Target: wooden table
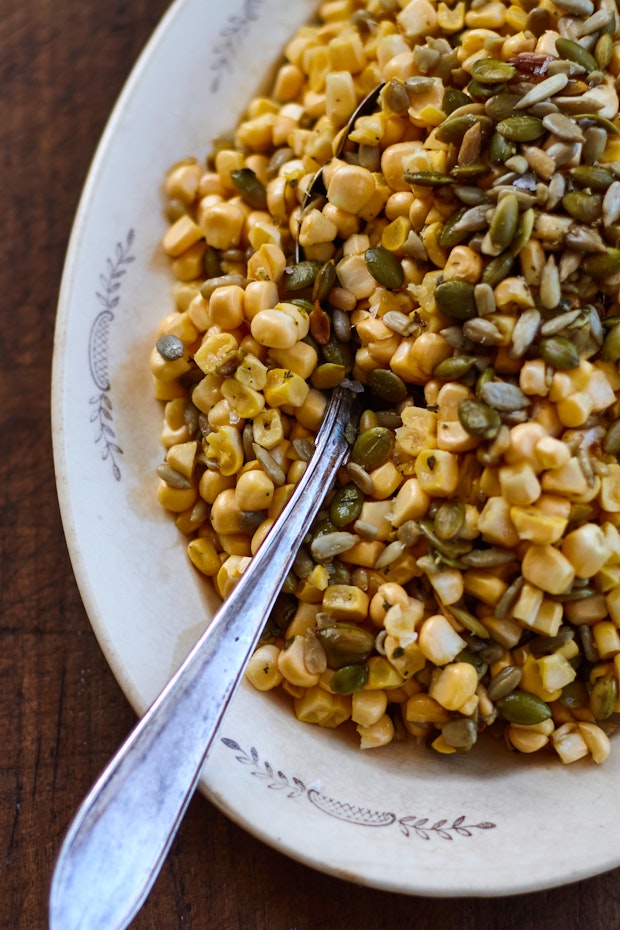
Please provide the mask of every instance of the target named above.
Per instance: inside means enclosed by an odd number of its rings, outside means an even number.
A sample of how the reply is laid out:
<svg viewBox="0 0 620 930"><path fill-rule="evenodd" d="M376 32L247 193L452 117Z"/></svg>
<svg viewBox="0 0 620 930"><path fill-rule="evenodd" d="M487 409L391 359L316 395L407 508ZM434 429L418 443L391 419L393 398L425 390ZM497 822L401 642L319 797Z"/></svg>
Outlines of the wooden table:
<svg viewBox="0 0 620 930"><path fill-rule="evenodd" d="M45 926L49 880L60 839L80 799L134 722L133 714L101 655L79 597L67 554L56 499L51 452L49 389L55 307L68 234L89 162L112 105L132 65L167 5L167 0L106 3L99 0L0 0L1 148L0 221L3 225L1 359L0 373L3 453L0 457L1 556L0 671L0 927L10 930L42 930ZM445 900L406 897L355 887L297 864L245 834L202 798L196 797L156 886L133 926L138 930L323 930L459 927L507 930L611 930L620 926L620 870L550 892L510 898Z"/></svg>

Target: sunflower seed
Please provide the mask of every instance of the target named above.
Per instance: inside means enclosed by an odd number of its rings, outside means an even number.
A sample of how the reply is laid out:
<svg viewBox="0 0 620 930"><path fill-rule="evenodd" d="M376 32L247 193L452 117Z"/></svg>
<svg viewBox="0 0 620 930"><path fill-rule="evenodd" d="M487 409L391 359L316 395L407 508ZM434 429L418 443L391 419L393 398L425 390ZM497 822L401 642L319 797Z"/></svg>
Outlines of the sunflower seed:
<svg viewBox="0 0 620 930"><path fill-rule="evenodd" d="M518 386L508 382L498 381L488 381L483 386L480 393L483 401L496 410L509 412L522 409L530 405L531 401L521 390Z"/></svg>
<svg viewBox="0 0 620 930"><path fill-rule="evenodd" d="M276 460L268 451L256 443L253 443L252 447L256 458L275 485L279 487L285 483L286 477L285 473Z"/></svg>
<svg viewBox="0 0 620 930"><path fill-rule="evenodd" d="M399 540L396 540L391 543L383 550L375 563L374 568L379 570L390 565L403 555L407 547L405 543Z"/></svg>
<svg viewBox="0 0 620 930"><path fill-rule="evenodd" d="M359 541L359 537L356 534L338 531L324 534L315 538L310 545L311 554L316 561L326 561L346 551Z"/></svg>
<svg viewBox="0 0 620 930"><path fill-rule="evenodd" d="M493 289L488 283L480 283L475 286L474 293L474 298L477 310L480 317L486 316L494 312L496 308L495 298Z"/></svg>
<svg viewBox="0 0 620 930"><path fill-rule="evenodd" d="M411 335L419 329L419 325L415 319L398 310L389 310L382 318L382 322L391 330L405 336Z"/></svg>
<svg viewBox="0 0 620 930"><path fill-rule="evenodd" d="M597 230L589 227L581 226L573 226L566 235L565 243L568 248L576 251L589 252L606 252L606 247Z"/></svg>
<svg viewBox="0 0 620 930"><path fill-rule="evenodd" d="M511 337L512 342L511 357L520 358L527 350L533 342L537 333L541 318L540 312L535 307L522 312L517 321L513 329Z"/></svg>
<svg viewBox="0 0 620 930"><path fill-rule="evenodd" d="M556 162L547 152L535 146L524 147L524 155L531 169L540 177L547 181L551 178L556 170ZM545 201L547 190L545 187Z"/></svg>
<svg viewBox="0 0 620 930"><path fill-rule="evenodd" d="M547 193L546 208L550 210L554 209L564 195L566 188L566 182L564 177L561 173L557 172L551 177L549 184Z"/></svg>
<svg viewBox="0 0 620 930"><path fill-rule="evenodd" d="M557 0L556 6L563 11L569 14L582 17L585 16L590 16L594 11L594 5L592 0Z"/></svg>
<svg viewBox="0 0 620 930"><path fill-rule="evenodd" d="M466 321L463 326L463 333L465 337L478 344L483 345L501 345L505 339L500 331L490 320L478 317Z"/></svg>
<svg viewBox="0 0 620 930"><path fill-rule="evenodd" d="M620 181L616 180L608 187L603 200L602 217L604 226L609 226L615 224L620 218Z"/></svg>
<svg viewBox="0 0 620 930"><path fill-rule="evenodd" d="M558 268L559 271L560 281L565 281L580 265L582 258L582 253L566 250L562 254Z"/></svg>
<svg viewBox="0 0 620 930"><path fill-rule="evenodd" d="M558 168L578 158L581 148L581 143L571 143L560 141L562 142L552 143L546 150L547 155L553 158Z"/></svg>
<svg viewBox="0 0 620 930"><path fill-rule="evenodd" d="M554 317L550 320L546 321L541 327L541 335L546 337L559 333L577 319L581 312L578 308Z"/></svg>
<svg viewBox="0 0 620 930"><path fill-rule="evenodd" d="M577 36L580 37L593 34L609 25L611 21L611 14L609 10L599 9L580 24L576 24L575 29Z"/></svg>
<svg viewBox="0 0 620 930"><path fill-rule="evenodd" d="M560 72L545 79L528 91L515 105L515 110L525 109L535 104L555 95L565 88L568 83L568 76L564 73ZM590 0L585 0L585 2L590 2Z"/></svg>
<svg viewBox="0 0 620 930"><path fill-rule="evenodd" d="M539 295L542 305L547 309L553 309L558 305L561 299L561 291L559 275L554 256L550 255L542 271L541 278Z"/></svg>
<svg viewBox="0 0 620 930"><path fill-rule="evenodd" d="M562 113L558 112L547 115L543 119L543 126L550 132L563 141L576 142L584 142L585 138L582 129L569 117Z"/></svg>

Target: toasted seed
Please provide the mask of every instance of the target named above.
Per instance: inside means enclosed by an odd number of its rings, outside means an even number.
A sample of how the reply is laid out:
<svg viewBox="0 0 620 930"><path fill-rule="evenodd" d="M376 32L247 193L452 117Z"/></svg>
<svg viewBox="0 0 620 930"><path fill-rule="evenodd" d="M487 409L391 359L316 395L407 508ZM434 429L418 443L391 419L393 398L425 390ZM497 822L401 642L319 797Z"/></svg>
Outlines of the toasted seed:
<svg viewBox="0 0 620 930"><path fill-rule="evenodd" d="M540 312L535 308L524 310L517 320L511 335L512 346L511 351L511 355L516 358L522 357L532 344L537 334L541 319Z"/></svg>
<svg viewBox="0 0 620 930"><path fill-rule="evenodd" d="M608 67L613 57L614 51L614 42L612 36L608 33L604 33L596 42L594 57L599 68L603 71ZM607 11L600 10L599 13L603 13Z"/></svg>
<svg viewBox="0 0 620 930"><path fill-rule="evenodd" d="M491 568L498 567L509 564L514 561L517 557L513 551L497 547L493 547L488 549L474 549L469 553L462 556L461 560L466 566L476 568Z"/></svg>
<svg viewBox="0 0 620 930"><path fill-rule="evenodd" d="M575 24L575 30L578 37L588 36L605 28L611 23L612 15L608 9L601 8L590 16L583 22Z"/></svg>
<svg viewBox="0 0 620 930"><path fill-rule="evenodd" d="M562 72L552 75L534 86L521 98L515 106L515 110L525 109L548 98L553 96L565 88L568 83L568 76Z"/></svg>
<svg viewBox="0 0 620 930"><path fill-rule="evenodd" d="M560 139L571 142L583 142L585 138L581 127L567 115L557 112L545 116L542 121L545 128Z"/></svg>
<svg viewBox="0 0 620 930"><path fill-rule="evenodd" d="M407 387L404 381L396 374L390 370L380 369L375 369L367 375L367 383L372 390L376 394L382 399L391 403L400 403L407 397L408 393Z"/></svg>
<svg viewBox="0 0 620 930"><path fill-rule="evenodd" d="M496 131L491 138L489 146L489 159L492 165L500 165L516 153L516 148L514 144Z"/></svg>
<svg viewBox="0 0 620 930"><path fill-rule="evenodd" d="M358 486L354 482L350 482L336 489L329 506L329 517L333 525L339 528L342 528L355 521L360 515L364 501L364 495Z"/></svg>
<svg viewBox="0 0 620 930"><path fill-rule="evenodd" d="M615 678L608 676L602 676L595 681L590 694L590 708L595 720L604 720L610 717L614 711L618 696L618 688Z"/></svg>
<svg viewBox="0 0 620 930"><path fill-rule="evenodd" d="M445 743L450 746L459 751L465 752L470 750L476 742L478 732L476 723L472 718L462 717L450 721L442 727L441 732Z"/></svg>
<svg viewBox="0 0 620 930"><path fill-rule="evenodd" d="M554 256L550 254L542 271L540 284L539 297L543 307L550 310L555 308L559 304L562 295L558 270Z"/></svg>
<svg viewBox="0 0 620 930"><path fill-rule="evenodd" d="M159 354L167 361L174 361L183 357L185 349L184 344L180 338L174 335L168 334L160 336L156 343L156 348Z"/></svg>
<svg viewBox="0 0 620 930"><path fill-rule="evenodd" d="M533 141L541 137L544 133L544 128L541 120L537 117L526 115L510 116L498 123L495 130L502 136L510 141L523 142Z"/></svg>
<svg viewBox="0 0 620 930"><path fill-rule="evenodd" d="M359 541L359 537L355 534L347 532L331 532L318 536L312 540L310 547L311 553L314 559L318 561L326 561L346 551Z"/></svg>
<svg viewBox="0 0 620 930"><path fill-rule="evenodd" d="M485 102L485 112L493 121L498 122L512 115L516 104L522 98L519 94L503 91Z"/></svg>
<svg viewBox="0 0 620 930"><path fill-rule="evenodd" d="M531 400L528 396L524 394L518 386L508 382L498 381L487 381L483 386L480 393L482 400L491 407L497 410L509 412L522 409L530 405Z"/></svg>
<svg viewBox="0 0 620 930"><path fill-rule="evenodd" d="M507 62L491 58L483 58L478 60L473 64L471 72L472 77L475 81L486 84L501 84L512 80L516 73L515 67Z"/></svg>
<svg viewBox="0 0 620 930"><path fill-rule="evenodd" d="M407 315L399 311L394 310L390 310L382 316L382 321L388 328L405 336L411 335L419 329L419 325L414 318Z"/></svg>
<svg viewBox="0 0 620 930"><path fill-rule="evenodd" d="M395 290L401 288L404 282L404 273L400 260L391 252L382 246L377 246L366 251L365 256L366 265L371 274L380 284L389 289Z"/></svg>
<svg viewBox="0 0 620 930"><path fill-rule="evenodd" d="M313 630L307 630L304 636L303 653L303 660L307 671L311 674L320 674L326 670L327 666L327 657L323 647Z"/></svg>
<svg viewBox="0 0 620 930"><path fill-rule="evenodd" d="M494 312L496 308L494 293L493 289L489 284L483 283L475 285L474 292L474 298L477 311L479 316L485 316Z"/></svg>
<svg viewBox="0 0 620 930"><path fill-rule="evenodd" d="M490 700L495 702L505 697L512 692L519 686L522 676L522 670L516 666L508 665L501 669L496 676L493 677L487 687L487 694Z"/></svg>
<svg viewBox="0 0 620 930"><path fill-rule="evenodd" d="M389 109L395 113L400 114L406 113L411 104L410 96L405 85L399 81L393 78L386 85L382 93L383 100Z"/></svg>
<svg viewBox="0 0 620 930"><path fill-rule="evenodd" d="M483 271L482 282L494 287L509 275L514 261L514 256L508 251L492 259Z"/></svg>
<svg viewBox="0 0 620 930"><path fill-rule="evenodd" d="M378 467L388 460L392 453L395 441L394 433L388 428L377 426L365 430L358 436L353 446L351 454L351 461L362 466L368 470L372 470Z"/></svg>
<svg viewBox="0 0 620 930"><path fill-rule="evenodd" d="M465 517L465 503L459 498L455 498L441 503L434 517L434 527L436 535L443 540L449 540L456 536L462 528Z"/></svg>
<svg viewBox="0 0 620 930"><path fill-rule="evenodd" d="M488 639L488 632L481 622L467 610L456 605L450 605L447 609L450 614L467 630L477 636L483 639Z"/></svg>
<svg viewBox="0 0 620 930"><path fill-rule="evenodd" d="M234 188L246 204L256 210L262 210L266 209L267 203L267 192L264 185L250 168L245 167L240 169L231 171L230 175Z"/></svg>
<svg viewBox="0 0 620 930"><path fill-rule="evenodd" d="M603 280L620 272L620 250L615 248L609 248L605 254L588 255L583 262L583 269L596 280Z"/></svg>
<svg viewBox="0 0 620 930"><path fill-rule="evenodd" d="M585 129L584 134L585 139L582 149L582 161L586 164L595 164L603 154L607 144L608 134L606 130L601 126L591 126Z"/></svg>
<svg viewBox="0 0 620 930"><path fill-rule="evenodd" d="M442 186L452 184L454 184L454 180L451 176L442 174L438 172L426 171L405 171L403 175L403 179L406 183L426 187Z"/></svg>
<svg viewBox="0 0 620 930"><path fill-rule="evenodd" d="M467 356L455 356L446 359L440 363L433 369L432 376L437 379L447 381L458 380L468 373L472 368L475 362L474 358Z"/></svg>
<svg viewBox="0 0 620 930"><path fill-rule="evenodd" d="M551 717L551 711L548 705L538 696L526 691L515 690L497 701L497 707L502 717L512 723L524 725L533 725L542 722Z"/></svg>
<svg viewBox="0 0 620 930"><path fill-rule="evenodd" d="M469 105L470 99L464 92L452 87L446 87L444 91L442 106L442 110L446 115L450 115L455 111L463 106ZM424 92L434 87L434 78L410 78L405 82L407 87L411 81L425 80L429 83Z"/></svg>
<svg viewBox="0 0 620 930"><path fill-rule="evenodd" d="M571 191L563 196L562 200L562 204L567 213L579 222L586 224L591 224L601 217L602 209L602 198L600 194L591 194L584 191Z"/></svg>
<svg viewBox="0 0 620 930"><path fill-rule="evenodd" d="M500 620L505 619L511 611L519 596L524 580L522 576L518 576L509 586L504 592L495 606L494 615Z"/></svg>
<svg viewBox="0 0 620 930"><path fill-rule="evenodd" d="M595 71L598 66L595 58L580 44L568 38L558 38L556 41L556 49L558 54L563 58L581 65L588 72Z"/></svg>
<svg viewBox="0 0 620 930"><path fill-rule="evenodd" d="M252 443L252 447L255 456L264 470L274 483L278 487L284 484L286 480L286 476L283 470L270 452L256 443Z"/></svg>
<svg viewBox="0 0 620 930"><path fill-rule="evenodd" d="M570 249L576 252L602 253L606 252L606 247L602 240L599 231L593 228L584 226L573 226L568 231L565 238L565 245Z"/></svg>
<svg viewBox="0 0 620 930"><path fill-rule="evenodd" d="M458 404L458 418L462 428L471 435L483 439L493 439L497 434L501 425L501 420L496 410L481 401L471 398L466 398Z"/></svg>
<svg viewBox="0 0 620 930"><path fill-rule="evenodd" d="M403 541L395 540L386 546L375 563L374 568L377 570L384 568L393 563L403 555L407 547Z"/></svg>
<svg viewBox="0 0 620 930"><path fill-rule="evenodd" d="M314 261L304 260L296 263L290 270L286 278L285 284L288 291L297 291L312 287L318 274L322 267L320 263Z"/></svg>
<svg viewBox="0 0 620 930"><path fill-rule="evenodd" d="M483 125L487 132L492 128L492 122L490 118L484 115L471 113L465 113L460 115L452 115L442 123L437 129L435 134L437 139L442 142L460 145L467 131L477 124Z"/></svg>
<svg viewBox="0 0 620 930"><path fill-rule="evenodd" d="M438 286L435 292L435 300L441 312L456 319L465 320L475 316L476 310L473 285L467 282L451 280L444 282Z"/></svg>
<svg viewBox="0 0 620 930"><path fill-rule="evenodd" d="M335 264L333 260L330 260L319 269L314 281L312 295L312 299L320 301L326 300L330 292L336 283L337 279Z"/></svg>
<svg viewBox="0 0 620 930"><path fill-rule="evenodd" d="M372 497L375 491L374 482L372 478L365 469L355 462L349 462L346 466L347 473L350 478L365 495Z"/></svg>
<svg viewBox="0 0 620 930"><path fill-rule="evenodd" d="M519 204L515 194L509 195L500 200L494 211L489 228L489 236L493 249L492 255L498 255L511 244L516 232L519 218Z"/></svg>
<svg viewBox="0 0 620 930"><path fill-rule="evenodd" d="M505 339L498 327L491 320L483 318L473 318L465 322L463 326L463 333L466 338L480 345L501 345Z"/></svg>
<svg viewBox="0 0 620 930"><path fill-rule="evenodd" d="M567 337L557 336L542 339L539 346L539 352L540 356L547 364L556 369L561 370L568 370L578 367L580 360L578 351L574 344Z"/></svg>
<svg viewBox="0 0 620 930"><path fill-rule="evenodd" d="M415 230L411 229L408 234L406 239L402 246L402 250L405 255L420 261L427 261L427 255L426 250L421 238Z"/></svg>
<svg viewBox="0 0 620 930"><path fill-rule="evenodd" d="M174 469L165 461L157 467L156 472L159 478L166 482L170 487L181 490L192 488L192 483L183 475Z"/></svg>
<svg viewBox="0 0 620 930"><path fill-rule="evenodd" d="M361 691L368 680L369 674L368 666L362 665L350 665L339 668L330 679L330 688L335 694L348 695Z"/></svg>
<svg viewBox="0 0 620 930"><path fill-rule="evenodd" d="M580 17L593 15L594 9L594 5L592 0L559 0L555 4L557 7L567 13Z"/></svg>
<svg viewBox="0 0 620 930"><path fill-rule="evenodd" d="M603 445L604 452L609 455L618 455L620 452L620 420L616 420L609 429L605 437Z"/></svg>
<svg viewBox="0 0 620 930"><path fill-rule="evenodd" d="M541 336L547 336L555 335L563 330L577 319L581 313L580 309L575 309L555 316L545 322L541 327Z"/></svg>
<svg viewBox="0 0 620 930"><path fill-rule="evenodd" d="M317 630L317 637L326 653L329 668L339 669L355 663L364 662L372 652L374 645L374 636L358 625L343 623L334 623Z"/></svg>
<svg viewBox="0 0 620 930"><path fill-rule="evenodd" d="M614 225L620 218L620 181L615 180L609 186L606 191L603 199L602 210L602 217L604 226Z"/></svg>

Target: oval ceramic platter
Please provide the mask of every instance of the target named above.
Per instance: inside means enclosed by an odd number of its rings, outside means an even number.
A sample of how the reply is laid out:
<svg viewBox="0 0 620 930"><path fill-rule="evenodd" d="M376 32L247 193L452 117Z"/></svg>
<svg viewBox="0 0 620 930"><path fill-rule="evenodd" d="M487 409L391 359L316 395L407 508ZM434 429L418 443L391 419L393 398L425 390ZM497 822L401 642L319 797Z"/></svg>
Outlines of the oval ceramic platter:
<svg viewBox="0 0 620 930"><path fill-rule="evenodd" d="M53 422L58 490L67 540L80 590L95 633L121 687L139 715L152 702L203 631L217 600L188 562L181 536L155 500L161 410L153 395L148 361L158 320L170 310L172 278L159 243L165 230L160 186L168 165L190 154L204 159L216 134L232 129L247 103L260 88L290 35L314 13L314 0L229 0L178 0L167 13L129 79L101 141L80 204L69 249L58 314L53 377ZM243 683L229 711L204 772L201 787L208 798L238 824L277 849L313 867L355 882L404 893L444 896L501 895L536 890L580 879L620 865L620 745L600 769L587 761L564 768L556 759L520 757L490 744L469 755L440 756L412 744L362 752L352 738L296 722L290 708L273 695L261 695Z"/></svg>

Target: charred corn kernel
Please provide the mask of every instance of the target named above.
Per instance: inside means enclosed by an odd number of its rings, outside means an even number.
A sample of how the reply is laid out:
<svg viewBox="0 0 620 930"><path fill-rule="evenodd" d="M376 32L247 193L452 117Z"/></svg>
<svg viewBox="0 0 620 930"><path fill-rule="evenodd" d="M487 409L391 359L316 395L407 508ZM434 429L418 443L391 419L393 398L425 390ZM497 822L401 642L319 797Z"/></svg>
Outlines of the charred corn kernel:
<svg viewBox="0 0 620 930"><path fill-rule="evenodd" d="M220 556L211 539L204 537L200 537L190 541L187 548L189 557L193 565L203 574L210 577L216 576L222 564Z"/></svg>
<svg viewBox="0 0 620 930"><path fill-rule="evenodd" d="M180 513L189 509L194 505L197 496L195 488L181 489L172 487L162 480L158 482L156 495L159 502L165 509L175 513Z"/></svg>
<svg viewBox="0 0 620 930"><path fill-rule="evenodd" d="M188 442L177 444L169 448L166 455L166 461L173 469L181 474L188 479L191 479L194 469L198 447L197 441L189 441Z"/></svg>
<svg viewBox="0 0 620 930"><path fill-rule="evenodd" d="M458 462L458 456L443 450L423 450L418 456L415 463L415 473L421 487L427 494L439 497L450 497L455 491L459 481Z"/></svg>
<svg viewBox="0 0 620 930"><path fill-rule="evenodd" d="M597 594L574 601L569 601L565 606L565 614L567 619L572 623L576 625L581 625L585 623L591 625L597 620L601 620L606 618L608 614L605 598L603 594Z"/></svg>
<svg viewBox="0 0 620 930"><path fill-rule="evenodd" d="M378 720L374 723L367 726L357 725L357 731L360 737L360 749L368 749L377 748L386 745L391 742L394 737L395 730L393 721L389 715L385 714Z"/></svg>
<svg viewBox="0 0 620 930"><path fill-rule="evenodd" d="M351 697L332 693L316 684L307 688L304 693L294 699L294 709L297 719L303 722L316 724L326 728L335 728L351 718Z"/></svg>
<svg viewBox="0 0 620 930"><path fill-rule="evenodd" d="M435 674L431 682L429 693L431 697L448 710L458 710L470 698L475 694L478 681L477 672L471 664L464 662L454 662L447 665Z"/></svg>
<svg viewBox="0 0 620 930"><path fill-rule="evenodd" d="M453 628L443 615L437 614L426 619L420 627L418 643L421 650L428 660L439 666L444 666L453 661L460 651L465 648L466 644L462 638ZM461 703L471 695L467 695Z"/></svg>
<svg viewBox="0 0 620 930"><path fill-rule="evenodd" d="M234 426L223 425L207 435L206 440L207 447L206 452L207 459L214 459L217 463L221 475L225 477L236 474L242 466L244 460L242 439L240 431Z"/></svg>
<svg viewBox="0 0 620 930"><path fill-rule="evenodd" d="M498 476L502 494L505 500L511 505L524 507L535 502L541 494L541 486L532 467L526 461L519 464L503 466L499 468Z"/></svg>
<svg viewBox="0 0 620 930"><path fill-rule="evenodd" d="M386 689L402 687L404 679L388 660L382 656L375 656L373 655L365 662L368 669L368 679L362 690L372 692Z"/></svg>
<svg viewBox="0 0 620 930"><path fill-rule="evenodd" d="M261 691L268 691L278 686L282 680L282 675L278 667L278 657L281 649L272 644L263 644L258 647L252 656L246 669L245 676L255 689Z"/></svg>
<svg viewBox="0 0 620 930"><path fill-rule="evenodd" d="M592 632L599 657L603 660L612 658L620 652L620 634L616 626L612 621L602 621L595 623L592 627Z"/></svg>
<svg viewBox="0 0 620 930"><path fill-rule="evenodd" d="M538 751L546 746L549 741L549 735L542 733L520 728L512 724L506 729L506 737L510 745L519 752L526 753L532 753Z"/></svg>
<svg viewBox="0 0 620 930"><path fill-rule="evenodd" d="M553 745L561 760L565 764L569 764L583 758L589 754L589 749L580 728L583 724L579 725L575 723L564 723L555 730L551 737Z"/></svg>
<svg viewBox="0 0 620 930"><path fill-rule="evenodd" d="M347 620L356 622L364 620L368 614L370 600L368 594L355 586L343 584L329 585L323 596L323 609L338 620Z"/></svg>
<svg viewBox="0 0 620 930"><path fill-rule="evenodd" d="M386 711L387 705L387 697L384 691L362 691L354 693L351 697L351 718L353 722L363 727L369 727L377 723L382 718Z"/></svg>
<svg viewBox="0 0 620 930"><path fill-rule="evenodd" d="M530 545L522 560L522 576L533 585L550 594L562 594L572 583L575 576L575 571L571 562L557 549L552 546L544 546Z"/></svg>
<svg viewBox="0 0 620 930"><path fill-rule="evenodd" d="M309 672L304 661L304 646L305 638L297 634L287 640L278 657L278 668L283 677L292 684L300 687L309 688L319 684L319 673Z"/></svg>
<svg viewBox="0 0 620 930"><path fill-rule="evenodd" d="M590 578L598 572L609 558L611 552L601 528L595 523L585 523L564 537L561 547L562 554L566 557L571 564L577 577L582 578Z"/></svg>
<svg viewBox="0 0 620 930"><path fill-rule="evenodd" d="M273 498L274 490L274 484L267 474L261 470L256 469L240 475L235 488L235 499L241 510L248 511L260 511L268 508Z"/></svg>
<svg viewBox="0 0 620 930"><path fill-rule="evenodd" d="M183 214L167 231L163 240L163 248L170 257L175 258L179 256L205 236L203 229L194 222L189 215Z"/></svg>
<svg viewBox="0 0 620 930"><path fill-rule="evenodd" d="M264 391L265 401L272 407L280 407L288 405L295 407L301 407L307 398L310 389L308 384L301 377L290 370L277 368L269 370Z"/></svg>
<svg viewBox="0 0 620 930"><path fill-rule="evenodd" d="M226 599L230 594L240 579L243 573L250 563L251 559L246 556L230 555L222 565L217 574L215 582L216 588L221 598Z"/></svg>
<svg viewBox="0 0 620 930"><path fill-rule="evenodd" d="M579 732L585 743L595 763L600 764L605 761L611 750L611 744L609 738L600 726L592 722L579 722L578 725Z"/></svg>

